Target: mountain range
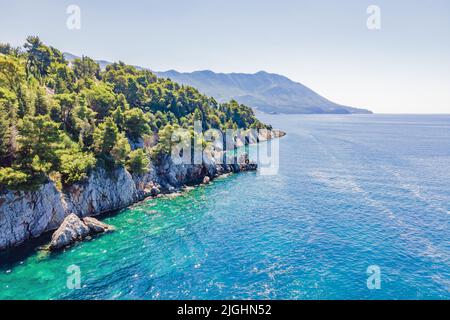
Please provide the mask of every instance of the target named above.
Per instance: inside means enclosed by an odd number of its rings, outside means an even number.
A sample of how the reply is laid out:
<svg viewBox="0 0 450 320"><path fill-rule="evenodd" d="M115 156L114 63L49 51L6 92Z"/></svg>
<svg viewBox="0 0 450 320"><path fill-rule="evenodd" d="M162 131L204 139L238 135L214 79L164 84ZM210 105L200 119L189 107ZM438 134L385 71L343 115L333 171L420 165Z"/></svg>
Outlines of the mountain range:
<svg viewBox="0 0 450 320"><path fill-rule="evenodd" d="M214 97L218 102L225 102L232 99L266 113L299 114L369 114L373 112L365 109L351 107L337 104L323 97L309 88L284 76L263 71L258 72L254 74L236 73L218 73L208 70L183 73L173 70L162 72L153 71L157 76L170 79L181 84L188 85L196 88L206 95ZM68 62L78 57L74 54L66 53L64 55ZM101 68L105 68L110 62L103 60L97 60ZM139 69L146 69L142 67L135 66Z"/></svg>

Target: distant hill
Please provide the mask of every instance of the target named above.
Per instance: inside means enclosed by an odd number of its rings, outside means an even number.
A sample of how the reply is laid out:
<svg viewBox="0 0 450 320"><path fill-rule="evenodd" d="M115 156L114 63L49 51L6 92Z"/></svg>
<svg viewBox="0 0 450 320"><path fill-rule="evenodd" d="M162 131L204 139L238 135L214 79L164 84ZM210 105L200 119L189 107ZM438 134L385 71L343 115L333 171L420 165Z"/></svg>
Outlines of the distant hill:
<svg viewBox="0 0 450 320"><path fill-rule="evenodd" d="M270 113L307 114L338 114L361 113L372 113L369 111L336 104L326 99L302 84L293 81L281 75L268 73L263 71L254 74L232 73L228 74L220 73L215 73L211 71L198 71L190 73L181 73L172 70L165 72L157 72L157 76L169 78L176 82L193 86L206 94L214 97L220 102L234 99L241 103L254 107L261 111Z"/></svg>
<svg viewBox="0 0 450 320"><path fill-rule="evenodd" d="M293 81L286 77L281 75L268 73L263 71L254 74L234 73L215 73L209 70L203 71L197 71L190 73L182 73L172 70L164 72L153 72L160 77L169 78L174 81L183 84L192 86L198 89L203 93L214 98L220 102L224 102L234 99L241 103L257 109L263 112L272 113L299 114L368 114L373 112L367 110L340 105L328 100L302 84ZM111 63L109 61L97 61L102 68ZM65 54L66 59L73 60L76 56L66 53Z"/></svg>

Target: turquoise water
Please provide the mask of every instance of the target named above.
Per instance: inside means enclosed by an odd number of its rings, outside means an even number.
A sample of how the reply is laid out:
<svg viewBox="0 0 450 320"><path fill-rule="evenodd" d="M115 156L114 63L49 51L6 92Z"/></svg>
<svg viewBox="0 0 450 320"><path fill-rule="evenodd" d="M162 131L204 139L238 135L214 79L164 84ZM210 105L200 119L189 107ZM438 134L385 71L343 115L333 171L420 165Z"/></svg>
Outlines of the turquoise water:
<svg viewBox="0 0 450 320"><path fill-rule="evenodd" d="M0 298L7 299L299 299L450 299L450 116L265 116L265 120L289 134L280 141L281 159L279 174L266 177L257 173L245 173L217 180L207 187L201 187L177 198L152 200L104 218L105 222L115 226L117 231L77 245L61 253L51 255L36 249L14 256L3 257L0 266ZM77 290L66 289L67 267L74 264L80 266L82 288ZM379 266L381 271L381 290L367 289L367 268L371 265Z"/></svg>

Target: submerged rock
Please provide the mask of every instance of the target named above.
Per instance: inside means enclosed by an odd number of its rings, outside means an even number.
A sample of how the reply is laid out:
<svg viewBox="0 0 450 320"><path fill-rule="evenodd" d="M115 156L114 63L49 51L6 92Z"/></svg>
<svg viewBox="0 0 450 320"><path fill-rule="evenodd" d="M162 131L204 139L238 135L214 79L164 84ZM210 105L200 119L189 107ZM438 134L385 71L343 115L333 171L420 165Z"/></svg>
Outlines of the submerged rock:
<svg viewBox="0 0 450 320"><path fill-rule="evenodd" d="M82 240L87 238L91 235L106 232L113 231L114 227L108 225L101 222L96 219L91 217L87 217L82 220L75 214L71 214L66 217L61 225L54 233L51 240L49 247L50 250L56 250L61 249L74 243Z"/></svg>

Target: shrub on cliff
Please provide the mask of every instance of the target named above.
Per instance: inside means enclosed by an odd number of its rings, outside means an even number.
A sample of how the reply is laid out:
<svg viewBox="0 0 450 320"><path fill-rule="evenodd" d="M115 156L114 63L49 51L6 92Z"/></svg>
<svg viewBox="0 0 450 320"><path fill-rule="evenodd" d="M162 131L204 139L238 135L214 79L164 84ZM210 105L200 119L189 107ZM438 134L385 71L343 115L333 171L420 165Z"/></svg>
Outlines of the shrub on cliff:
<svg viewBox="0 0 450 320"><path fill-rule="evenodd" d="M156 161L163 155L169 155L171 154L172 142L172 136L175 130L179 129L178 125L173 126L169 124L165 125L160 131L159 129L158 138L158 143L152 148L150 153L153 160Z"/></svg>
<svg viewBox="0 0 450 320"><path fill-rule="evenodd" d="M59 172L61 173L62 177L62 181L65 185L69 185L83 180L87 178L88 174L94 167L96 163L96 160L93 154L76 150L71 150L68 152L64 152L61 156L61 164Z"/></svg>
<svg viewBox="0 0 450 320"><path fill-rule="evenodd" d="M112 150L111 151L111 155L114 160L115 164L121 166L125 165L127 157L130 153L131 152L131 148L127 138L126 137L124 133L120 133L114 146Z"/></svg>
<svg viewBox="0 0 450 320"><path fill-rule="evenodd" d="M25 173L14 169L9 167L7 168L0 168L0 190L3 185L5 188L16 189L27 182L29 180L29 176Z"/></svg>
<svg viewBox="0 0 450 320"><path fill-rule="evenodd" d="M149 169L148 167L150 163L150 161L147 155L143 149L138 149L131 152L128 159L126 164L127 170L134 174L143 174L147 173Z"/></svg>

